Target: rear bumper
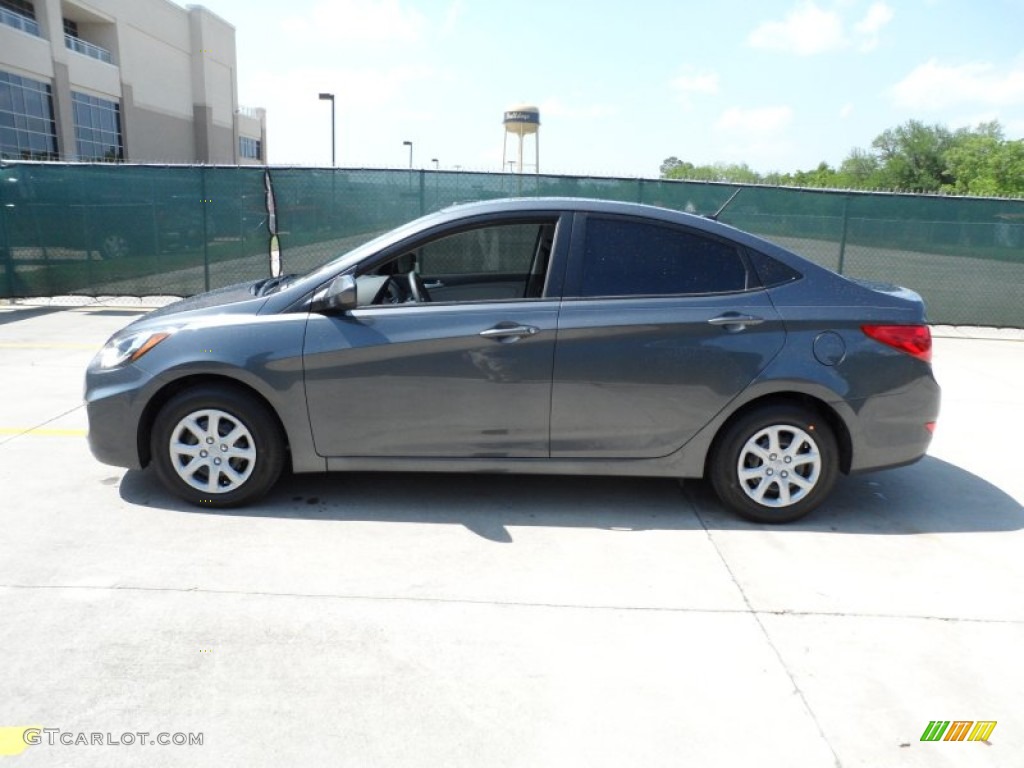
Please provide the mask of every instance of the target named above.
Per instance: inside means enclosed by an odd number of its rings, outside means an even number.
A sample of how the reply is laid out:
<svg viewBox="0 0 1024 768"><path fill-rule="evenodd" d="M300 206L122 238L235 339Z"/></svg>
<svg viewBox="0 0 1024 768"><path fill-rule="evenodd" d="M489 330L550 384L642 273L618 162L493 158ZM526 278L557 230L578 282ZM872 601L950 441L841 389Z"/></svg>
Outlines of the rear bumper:
<svg viewBox="0 0 1024 768"><path fill-rule="evenodd" d="M859 433L854 441L851 472L860 472L901 466L915 462L925 455L932 439L932 433L926 425L938 420L942 392L932 376L918 379L912 387L899 393L871 397L862 401L857 409Z"/></svg>

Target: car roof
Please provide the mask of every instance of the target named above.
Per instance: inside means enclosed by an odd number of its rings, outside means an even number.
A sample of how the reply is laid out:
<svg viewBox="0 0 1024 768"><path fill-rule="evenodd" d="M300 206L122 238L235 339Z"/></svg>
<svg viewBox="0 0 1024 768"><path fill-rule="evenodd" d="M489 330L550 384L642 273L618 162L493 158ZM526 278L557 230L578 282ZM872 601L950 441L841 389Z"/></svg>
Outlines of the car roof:
<svg viewBox="0 0 1024 768"><path fill-rule="evenodd" d="M497 213L534 212L543 213L578 212L634 216L679 224L723 236L756 248L763 246L765 241L744 231L705 216L657 206L639 203L577 197L528 197L524 198L506 198L477 202L457 203L447 207L428 217L433 224L451 221L476 215L488 215Z"/></svg>
<svg viewBox="0 0 1024 768"><path fill-rule="evenodd" d="M439 213L452 213L461 216L477 214L487 214L505 211L573 211L627 214L645 216L658 216L662 214L678 215L690 219L702 217L665 208L637 203L578 197L520 197L460 203L456 203L443 209Z"/></svg>

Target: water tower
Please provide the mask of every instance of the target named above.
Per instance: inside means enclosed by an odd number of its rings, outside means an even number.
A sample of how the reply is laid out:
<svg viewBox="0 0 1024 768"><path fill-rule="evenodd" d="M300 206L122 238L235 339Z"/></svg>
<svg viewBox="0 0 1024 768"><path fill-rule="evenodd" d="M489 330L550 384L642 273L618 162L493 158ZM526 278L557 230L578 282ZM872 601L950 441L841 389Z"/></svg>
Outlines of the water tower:
<svg viewBox="0 0 1024 768"><path fill-rule="evenodd" d="M540 115L538 107L527 105L519 105L511 108L505 112L503 121L505 130L503 148L502 172L507 166L507 146L509 134L518 137L518 160L516 173L523 173L523 150L526 137L532 135L534 139L535 157L534 172L539 174L539 137Z"/></svg>

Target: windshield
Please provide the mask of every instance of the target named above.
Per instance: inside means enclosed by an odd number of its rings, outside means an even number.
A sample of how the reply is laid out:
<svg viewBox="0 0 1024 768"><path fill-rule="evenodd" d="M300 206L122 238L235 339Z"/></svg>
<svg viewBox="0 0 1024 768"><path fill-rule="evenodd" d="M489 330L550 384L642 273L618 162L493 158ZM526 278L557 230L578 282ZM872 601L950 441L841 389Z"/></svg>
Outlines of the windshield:
<svg viewBox="0 0 1024 768"><path fill-rule="evenodd" d="M407 237L418 230L426 229L431 221L441 218L439 213L432 213L409 222L376 237L352 250L338 256L301 276L300 280L311 279L345 271L350 266L358 262L367 256Z"/></svg>

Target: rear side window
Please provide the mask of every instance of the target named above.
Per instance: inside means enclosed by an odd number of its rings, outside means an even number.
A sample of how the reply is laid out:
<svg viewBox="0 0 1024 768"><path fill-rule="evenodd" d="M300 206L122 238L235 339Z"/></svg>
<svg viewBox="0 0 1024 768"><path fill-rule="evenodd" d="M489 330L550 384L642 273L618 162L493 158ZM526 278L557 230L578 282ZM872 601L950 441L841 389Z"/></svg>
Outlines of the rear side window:
<svg viewBox="0 0 1024 768"><path fill-rule="evenodd" d="M799 279L803 276L800 273L779 261L757 251L748 250L747 254L763 286L769 288Z"/></svg>
<svg viewBox="0 0 1024 768"><path fill-rule="evenodd" d="M627 219L590 217L587 222L581 292L584 297L611 296L708 294L743 291L753 287L746 265L737 248L731 244L680 228Z"/></svg>

